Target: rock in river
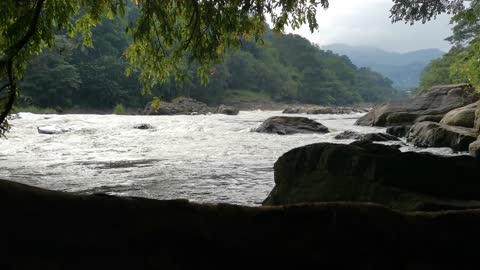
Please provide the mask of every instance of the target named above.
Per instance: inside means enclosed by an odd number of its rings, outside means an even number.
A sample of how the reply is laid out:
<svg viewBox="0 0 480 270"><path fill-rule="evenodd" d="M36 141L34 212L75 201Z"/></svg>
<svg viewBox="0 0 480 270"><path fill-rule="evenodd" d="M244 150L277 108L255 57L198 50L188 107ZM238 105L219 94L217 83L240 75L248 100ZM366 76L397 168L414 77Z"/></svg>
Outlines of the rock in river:
<svg viewBox="0 0 480 270"><path fill-rule="evenodd" d="M139 129L144 130L149 129L153 129L155 128L151 125L147 123L141 123L143 124L138 124L134 126L134 129Z"/></svg>
<svg viewBox="0 0 480 270"><path fill-rule="evenodd" d="M435 86L423 92L417 96L409 100L392 101L376 106L368 113L357 121L355 124L367 126L388 126L411 125L420 117L428 115L430 119L434 118L439 119L451 110L462 107L475 102L480 99L480 94L475 91L469 84L454 84L452 85L441 85Z"/></svg>
<svg viewBox="0 0 480 270"><path fill-rule="evenodd" d="M407 137L407 141L412 143L416 146L423 147L449 147L456 151L468 151L470 144L476 140L476 135L473 129L461 127L449 126L433 122L419 122L412 126Z"/></svg>
<svg viewBox="0 0 480 270"><path fill-rule="evenodd" d="M71 130L66 128L61 128L53 126L46 126L44 127L37 127L37 132L40 134L46 134L50 135L57 134L62 134L67 132Z"/></svg>
<svg viewBox="0 0 480 270"><path fill-rule="evenodd" d="M470 208L480 208L480 198L480 180L478 176L480 161L470 156L456 156L450 157L438 156L427 153L402 152L392 147L379 144L346 145L342 144L319 143L301 147L291 150L280 157L274 166L275 186L263 205L276 205L312 202L345 201L373 202L383 204L395 209L407 211Z"/></svg>
<svg viewBox="0 0 480 270"><path fill-rule="evenodd" d="M161 101L159 110L155 110L152 106L151 102L147 104L142 114L149 115L203 115L215 113L221 114L232 115L237 115L240 111L236 108L231 106L221 105L216 108L215 107L211 107L204 103L191 98L183 97L179 97L172 100L171 102Z"/></svg>
<svg viewBox="0 0 480 270"><path fill-rule="evenodd" d="M275 116L269 118L262 123L259 127L252 131L266 133L274 133L284 135L299 133L328 133L329 129L320 123L305 117L291 117L279 116Z"/></svg>
<svg viewBox="0 0 480 270"><path fill-rule="evenodd" d="M400 140L396 137L392 135L383 133L374 133L362 134L357 132L351 131L345 131L333 137L336 139L345 139L362 140L375 142L376 141L398 141Z"/></svg>
<svg viewBox="0 0 480 270"><path fill-rule="evenodd" d="M190 98L182 97L178 97L180 98L176 98L171 102L161 101L159 110L156 110L152 107L151 103L148 103L145 108L143 114L148 115L191 115L192 113L201 114L213 113L215 110L215 108L210 107L206 104Z"/></svg>
<svg viewBox="0 0 480 270"><path fill-rule="evenodd" d="M231 106L224 105L222 104L216 109L215 113L229 115L238 115L239 111L238 109Z"/></svg>

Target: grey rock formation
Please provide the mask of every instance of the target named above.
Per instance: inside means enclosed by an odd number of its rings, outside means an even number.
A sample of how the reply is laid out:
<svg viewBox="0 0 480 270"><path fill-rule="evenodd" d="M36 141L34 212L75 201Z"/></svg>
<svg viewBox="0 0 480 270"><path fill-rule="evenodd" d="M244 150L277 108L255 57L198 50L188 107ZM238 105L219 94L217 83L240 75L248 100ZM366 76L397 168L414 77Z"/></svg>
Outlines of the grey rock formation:
<svg viewBox="0 0 480 270"><path fill-rule="evenodd" d="M407 142L413 143L415 145L421 147L449 147L456 151L468 151L469 144L476 140L476 135L473 129L443 125L435 122L420 122L413 125L409 131Z"/></svg>
<svg viewBox="0 0 480 270"><path fill-rule="evenodd" d="M475 91L472 87L466 84L455 84L453 85L441 85L435 86L423 92L419 95L409 100L395 101L388 102L374 107L371 111L357 121L356 125L373 126L388 126L411 125L420 117L428 115L430 117L442 117L451 110L462 107L475 102L480 99L480 94Z"/></svg>
<svg viewBox="0 0 480 270"><path fill-rule="evenodd" d="M284 135L299 133L328 133L329 129L320 123L305 117L293 117L275 116L269 118L262 123L259 127L252 131L266 133L274 133Z"/></svg>

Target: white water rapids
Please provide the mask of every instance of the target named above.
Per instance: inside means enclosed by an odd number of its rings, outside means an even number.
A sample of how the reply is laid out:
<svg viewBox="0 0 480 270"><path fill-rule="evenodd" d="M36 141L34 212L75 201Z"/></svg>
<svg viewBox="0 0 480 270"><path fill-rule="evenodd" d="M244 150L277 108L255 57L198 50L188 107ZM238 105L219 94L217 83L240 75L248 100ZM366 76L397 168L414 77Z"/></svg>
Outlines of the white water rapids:
<svg viewBox="0 0 480 270"><path fill-rule="evenodd" d="M18 118L10 121L12 128L6 139L0 139L0 178L50 189L82 193L93 193L100 192L117 195L136 196L160 199L174 199L183 198L198 202L231 203L247 205L260 204L274 186L273 164L282 154L293 148L313 143L322 142L350 143L351 140L334 140L334 136L342 131L351 130L363 133L385 131L381 128L353 126L354 121L363 114L337 115L306 115L312 119L317 120L329 128L331 133L321 135L317 134L280 135L249 132L270 116L281 115L281 112L261 111L241 111L239 115L152 116L86 115L44 115L21 113ZM401 151L429 151L441 154L452 154L451 150L445 148L421 149L405 145ZM70 130L62 134L38 134L37 127ZM155 129L145 130L133 129L136 124L149 123Z"/></svg>

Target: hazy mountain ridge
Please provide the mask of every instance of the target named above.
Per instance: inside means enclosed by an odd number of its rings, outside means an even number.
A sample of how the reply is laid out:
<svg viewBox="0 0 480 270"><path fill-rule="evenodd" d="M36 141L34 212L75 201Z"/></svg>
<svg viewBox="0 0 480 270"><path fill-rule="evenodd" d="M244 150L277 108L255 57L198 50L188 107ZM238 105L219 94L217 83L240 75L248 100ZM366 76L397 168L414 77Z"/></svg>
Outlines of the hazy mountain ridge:
<svg viewBox="0 0 480 270"><path fill-rule="evenodd" d="M401 89L408 89L418 87L420 75L424 68L433 60L439 58L446 53L438 49L425 49L403 53L386 51L380 48L365 46L352 46L344 44L332 44L320 47L325 50L329 50L342 55L347 55L356 66L363 67L368 67L391 79L394 83L394 87Z"/></svg>

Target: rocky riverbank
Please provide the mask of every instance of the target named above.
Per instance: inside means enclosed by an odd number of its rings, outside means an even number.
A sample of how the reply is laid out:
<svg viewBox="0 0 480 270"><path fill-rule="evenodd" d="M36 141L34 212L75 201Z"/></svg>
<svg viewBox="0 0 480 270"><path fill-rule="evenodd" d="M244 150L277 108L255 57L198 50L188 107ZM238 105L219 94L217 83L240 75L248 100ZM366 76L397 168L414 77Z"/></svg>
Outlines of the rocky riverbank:
<svg viewBox="0 0 480 270"><path fill-rule="evenodd" d="M480 93L467 84L456 84L454 85L443 85L435 86L406 101L393 101L378 105L355 123L359 125L389 127L388 132L393 135L403 135L407 137L407 141L419 147L449 147L456 151L469 151L472 156L479 157L479 143L477 139L480 134Z"/></svg>
<svg viewBox="0 0 480 270"><path fill-rule="evenodd" d="M145 269L240 268L263 267L281 269L291 268L322 267L334 269L475 269L478 265L478 251L474 248L480 240L480 210L472 210L428 213L420 212L409 214L393 211L378 205L359 203L329 203L271 207L246 207L223 204L216 205L196 204L185 201L161 201L138 198L124 198L101 195L74 195L35 188L7 181L0 181L0 198L2 243L6 250L0 264L3 269Z"/></svg>
<svg viewBox="0 0 480 270"><path fill-rule="evenodd" d="M376 141L393 140L397 138L379 133L359 134L344 131L337 139L359 139L350 145L318 143L300 147L287 152L274 164L275 186L261 208L223 204L197 204L182 200L163 201L134 197L119 197L102 194L76 195L36 188L0 179L0 200L2 243L8 249L0 263L3 269L123 269L262 268L389 269L479 269L478 252L475 247L480 240L480 180L478 176L480 160L466 155L447 157L424 153L400 152L397 147L370 143ZM447 146L459 151L469 149L474 157L480 152L480 141L474 141L480 132L480 115L479 96L466 84L435 87L407 102L392 102L377 106L357 122L363 125L389 126L388 133L407 137L408 141L420 146ZM307 118L278 116L267 119L256 131L283 134L302 132L328 133L327 127ZM210 113L230 108L207 108L189 99L169 107L164 104L164 114ZM29 259L19 259L10 255L27 255ZM82 259L67 257L73 254L82 255ZM109 258L103 254L113 254L121 258ZM148 129L152 127L146 124L135 128ZM95 258L85 257L102 254Z"/></svg>

